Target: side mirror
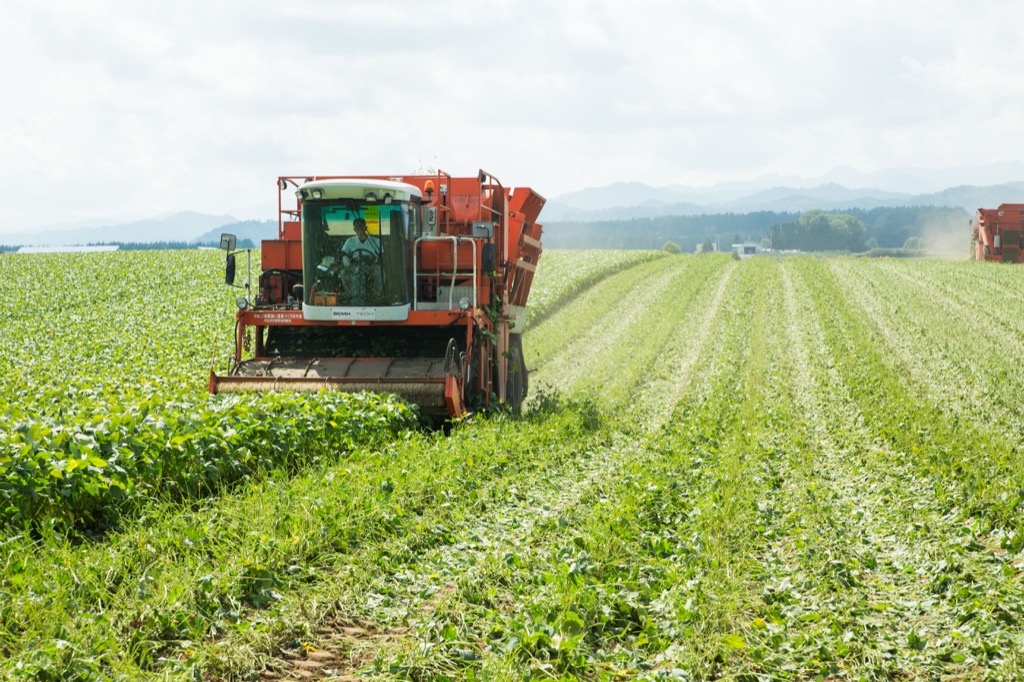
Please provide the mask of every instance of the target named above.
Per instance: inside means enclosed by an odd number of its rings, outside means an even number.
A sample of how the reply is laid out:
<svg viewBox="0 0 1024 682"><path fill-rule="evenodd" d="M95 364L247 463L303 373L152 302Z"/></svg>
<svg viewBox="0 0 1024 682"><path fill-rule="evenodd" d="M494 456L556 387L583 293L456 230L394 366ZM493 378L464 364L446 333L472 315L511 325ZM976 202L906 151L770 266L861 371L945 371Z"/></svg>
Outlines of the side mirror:
<svg viewBox="0 0 1024 682"><path fill-rule="evenodd" d="M496 268L496 246L492 243L486 243L482 245L481 264L482 272L487 273L493 272Z"/></svg>
<svg viewBox="0 0 1024 682"><path fill-rule="evenodd" d="M226 258L225 281L226 285L234 285L236 264L235 254L229 253Z"/></svg>
<svg viewBox="0 0 1024 682"><path fill-rule="evenodd" d="M220 238L220 248L229 252L229 253L235 250L236 246L236 235L228 233L223 233Z"/></svg>

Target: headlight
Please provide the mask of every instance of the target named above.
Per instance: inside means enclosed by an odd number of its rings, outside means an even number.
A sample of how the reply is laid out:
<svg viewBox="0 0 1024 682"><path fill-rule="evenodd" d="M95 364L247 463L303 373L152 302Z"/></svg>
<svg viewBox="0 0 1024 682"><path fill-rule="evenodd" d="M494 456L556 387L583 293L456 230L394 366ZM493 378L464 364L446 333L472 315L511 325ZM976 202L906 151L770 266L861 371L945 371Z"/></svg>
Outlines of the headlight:
<svg viewBox="0 0 1024 682"><path fill-rule="evenodd" d="M466 297L462 297L459 301L459 308L464 311L469 309L471 301Z"/></svg>
<svg viewBox="0 0 1024 682"><path fill-rule="evenodd" d="M249 301L244 297L239 297L236 301L236 305L239 310L244 310L249 307Z"/></svg>

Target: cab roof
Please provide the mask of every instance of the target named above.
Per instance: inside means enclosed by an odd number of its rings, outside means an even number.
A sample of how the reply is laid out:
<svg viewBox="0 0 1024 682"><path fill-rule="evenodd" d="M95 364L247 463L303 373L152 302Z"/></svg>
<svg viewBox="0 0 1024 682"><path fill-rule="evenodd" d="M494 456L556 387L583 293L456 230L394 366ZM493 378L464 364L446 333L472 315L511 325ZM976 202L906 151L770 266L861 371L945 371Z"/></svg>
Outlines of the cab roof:
<svg viewBox="0 0 1024 682"><path fill-rule="evenodd" d="M398 181L351 178L353 179L334 179L316 180L302 184L295 193L299 199L306 200L312 198L312 191L318 189L323 193L320 199L328 200L333 199L365 199L366 195L371 192L375 194L378 201L384 200L385 195L390 194L393 201L407 201L414 197L422 200L422 191L416 186Z"/></svg>

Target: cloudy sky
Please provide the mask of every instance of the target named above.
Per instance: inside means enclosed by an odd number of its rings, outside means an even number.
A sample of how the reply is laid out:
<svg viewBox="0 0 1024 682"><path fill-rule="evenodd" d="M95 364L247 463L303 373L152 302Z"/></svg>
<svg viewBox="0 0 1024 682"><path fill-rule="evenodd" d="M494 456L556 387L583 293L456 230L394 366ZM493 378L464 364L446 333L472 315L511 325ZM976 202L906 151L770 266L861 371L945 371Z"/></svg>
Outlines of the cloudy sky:
<svg viewBox="0 0 1024 682"><path fill-rule="evenodd" d="M0 231L95 219L134 219L185 210L269 219L276 208L275 178L282 174L400 174L438 167L459 176L484 168L509 185L529 185L548 196L619 181L702 186L770 174L816 176L840 165L867 171L896 166L943 167L994 161L1021 161L1024 151L1024 2L978 0L859 0L839 4L808 0L540 0L331 1L183 0L161 3L109 0L4 0L0 13Z"/></svg>

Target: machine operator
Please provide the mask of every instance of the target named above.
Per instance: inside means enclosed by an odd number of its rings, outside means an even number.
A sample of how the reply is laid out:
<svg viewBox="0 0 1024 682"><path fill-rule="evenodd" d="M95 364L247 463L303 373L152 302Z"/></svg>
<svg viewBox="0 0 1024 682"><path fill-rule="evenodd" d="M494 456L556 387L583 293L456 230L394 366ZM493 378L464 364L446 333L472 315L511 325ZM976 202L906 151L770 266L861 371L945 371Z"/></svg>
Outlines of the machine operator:
<svg viewBox="0 0 1024 682"><path fill-rule="evenodd" d="M382 247L377 238L368 235L366 221L362 218L357 218L352 222L356 234L347 240L342 248L344 264L348 272L351 297L351 303L355 305L366 305L381 297L382 293L381 263Z"/></svg>
<svg viewBox="0 0 1024 682"><path fill-rule="evenodd" d="M357 218L352 222L356 234L347 240L343 247L343 254L353 260L363 260L377 262L382 252L381 243L375 238L368 236L366 223L363 218Z"/></svg>

